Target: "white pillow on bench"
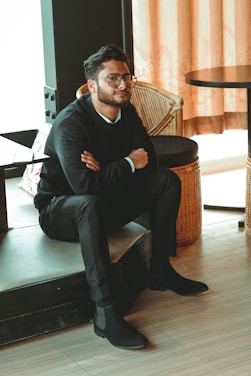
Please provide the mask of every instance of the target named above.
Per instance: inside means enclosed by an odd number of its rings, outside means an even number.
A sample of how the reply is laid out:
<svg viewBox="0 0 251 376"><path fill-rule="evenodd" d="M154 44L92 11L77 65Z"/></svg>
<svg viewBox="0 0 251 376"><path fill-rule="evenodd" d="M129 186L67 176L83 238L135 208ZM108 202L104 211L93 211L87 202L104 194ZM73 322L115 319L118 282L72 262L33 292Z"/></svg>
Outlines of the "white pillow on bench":
<svg viewBox="0 0 251 376"><path fill-rule="evenodd" d="M42 166L42 162L31 164L30 164L26 166L21 182L17 185L17 187L32 195L33 196L35 196L37 192L37 186L40 179L40 174ZM49 133L51 128L51 124L47 123L44 123L42 127L40 128L34 141L32 147L33 152L38 152L43 153L47 137Z"/></svg>

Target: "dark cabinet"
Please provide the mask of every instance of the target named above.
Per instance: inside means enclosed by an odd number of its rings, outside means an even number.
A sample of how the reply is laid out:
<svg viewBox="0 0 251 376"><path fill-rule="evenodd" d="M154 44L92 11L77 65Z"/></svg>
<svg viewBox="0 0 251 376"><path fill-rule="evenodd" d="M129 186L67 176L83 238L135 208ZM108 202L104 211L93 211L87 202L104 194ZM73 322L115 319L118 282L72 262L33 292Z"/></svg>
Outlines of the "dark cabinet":
<svg viewBox="0 0 251 376"><path fill-rule="evenodd" d="M70 102L75 99L75 94L76 90L85 80L83 68L83 61L91 54L96 51L103 45L109 43L114 43L123 48L127 54L131 62L131 69L133 73L133 53L132 30L132 11L131 0L41 0L41 5L43 33L45 76L45 85L44 89L46 121L52 123L57 113Z"/></svg>

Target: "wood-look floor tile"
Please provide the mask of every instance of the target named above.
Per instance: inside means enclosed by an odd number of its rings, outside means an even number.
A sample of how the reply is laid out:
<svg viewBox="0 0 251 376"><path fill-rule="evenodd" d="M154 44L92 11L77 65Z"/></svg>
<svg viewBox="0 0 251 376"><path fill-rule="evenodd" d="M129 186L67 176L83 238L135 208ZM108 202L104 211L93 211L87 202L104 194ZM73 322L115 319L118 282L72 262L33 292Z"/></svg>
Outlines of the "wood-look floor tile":
<svg viewBox="0 0 251 376"><path fill-rule="evenodd" d="M172 258L172 263L177 270L186 277L200 280L208 284L209 290L205 293L195 297L182 297L170 291L160 292L146 289L139 296L126 319L149 339L150 344L146 349L138 351L127 351L115 348L107 340L99 338L94 334L92 324L88 324L2 348L0 352L0 374L6 376L152 376L251 376L251 236L247 235L245 229L237 228L241 213L205 211L203 213L203 223L202 236L193 243L179 248L177 258Z"/></svg>

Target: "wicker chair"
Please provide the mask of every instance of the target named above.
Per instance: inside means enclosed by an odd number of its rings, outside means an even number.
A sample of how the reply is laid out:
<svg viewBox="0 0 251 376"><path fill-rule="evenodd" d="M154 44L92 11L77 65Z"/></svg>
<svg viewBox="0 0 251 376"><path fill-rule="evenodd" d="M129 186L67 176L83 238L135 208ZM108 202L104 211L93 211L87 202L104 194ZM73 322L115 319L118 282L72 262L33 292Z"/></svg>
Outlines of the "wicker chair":
<svg viewBox="0 0 251 376"><path fill-rule="evenodd" d="M182 110L183 102L182 98L163 89L142 81L138 81L132 93L131 102L136 108L138 113L142 120L147 130L149 135L153 136L161 134L168 135L183 135L183 123ZM82 95L88 93L88 88L87 83L79 87L76 93L76 97L78 98Z"/></svg>
<svg viewBox="0 0 251 376"><path fill-rule="evenodd" d="M187 244L197 239L201 233L202 215L200 174L198 152L198 144L187 138L183 137L183 123L182 110L183 102L182 98L163 89L142 81L138 81L132 92L131 102L135 107L144 124L152 140L159 158L159 163L161 167L168 167L175 171L180 178L182 183L182 189L181 202L177 222L177 244L180 246ZM77 98L88 92L88 86L85 84L78 88L76 95Z"/></svg>

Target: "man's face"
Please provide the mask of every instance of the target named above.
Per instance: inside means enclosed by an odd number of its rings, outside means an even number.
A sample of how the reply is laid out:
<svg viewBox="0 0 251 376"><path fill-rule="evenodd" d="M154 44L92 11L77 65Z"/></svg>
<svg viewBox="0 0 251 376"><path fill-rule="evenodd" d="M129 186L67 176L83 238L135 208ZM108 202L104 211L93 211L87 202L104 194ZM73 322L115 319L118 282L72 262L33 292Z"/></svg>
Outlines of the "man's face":
<svg viewBox="0 0 251 376"><path fill-rule="evenodd" d="M103 64L105 67L103 70L99 72L98 77L96 81L97 87L97 100L105 104L120 108L125 107L129 102L131 97L132 89L126 82L122 79L118 87L113 87L109 86L106 76L109 75L117 74L121 75L130 74L129 69L126 63L124 62L113 60L111 60Z"/></svg>

